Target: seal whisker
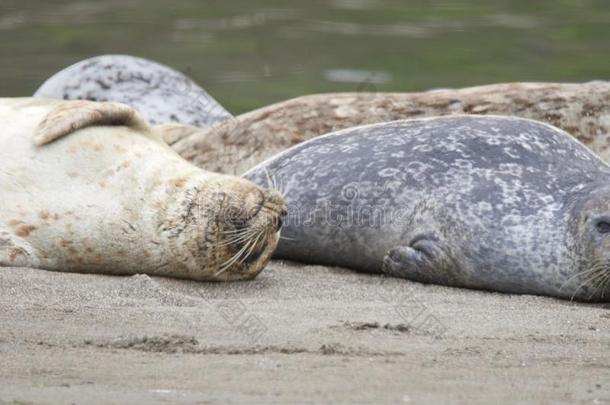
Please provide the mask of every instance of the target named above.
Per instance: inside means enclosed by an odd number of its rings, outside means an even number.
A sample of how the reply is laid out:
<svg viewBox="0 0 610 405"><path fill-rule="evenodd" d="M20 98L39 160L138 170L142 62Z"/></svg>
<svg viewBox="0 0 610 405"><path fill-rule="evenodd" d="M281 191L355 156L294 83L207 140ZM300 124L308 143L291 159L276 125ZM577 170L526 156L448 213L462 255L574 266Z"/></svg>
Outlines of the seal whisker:
<svg viewBox="0 0 610 405"><path fill-rule="evenodd" d="M238 228L240 229L235 229L225 230L220 233L224 235L233 234L238 234L247 230L243 228Z"/></svg>
<svg viewBox="0 0 610 405"><path fill-rule="evenodd" d="M242 233L244 234L239 234L228 239L226 239L219 243L219 246L224 246L240 242L241 241L249 239L249 238L254 236L256 232L254 231L251 231L247 232Z"/></svg>
<svg viewBox="0 0 610 405"><path fill-rule="evenodd" d="M582 285L588 283L592 280L599 276L599 275L602 270L602 269L598 267L595 267L585 276L580 285Z"/></svg>
<svg viewBox="0 0 610 405"><path fill-rule="evenodd" d="M264 234L265 230L263 229L256 234L252 235L246 244L225 264L222 265L220 270L216 274L217 276L225 272L231 266L236 263L242 263L248 257L249 253L252 249L257 243L260 238L260 236Z"/></svg>
<svg viewBox="0 0 610 405"><path fill-rule="evenodd" d="M236 240L248 235L249 234L253 232L247 229L243 229L245 230L242 230L238 233L222 235L221 233L221 236L225 236L225 238L223 238L223 241L231 241Z"/></svg>
<svg viewBox="0 0 610 405"><path fill-rule="evenodd" d="M283 197L285 197L285 190L282 190L283 186L282 187L282 182L275 174L271 174L267 168L264 168L264 172L266 177L266 182L267 188L277 192L279 194Z"/></svg>
<svg viewBox="0 0 610 405"><path fill-rule="evenodd" d="M219 243L219 246L224 246L228 245L245 241L252 237L256 234L256 231L248 231L241 234L232 235L230 238L224 239Z"/></svg>
<svg viewBox="0 0 610 405"><path fill-rule="evenodd" d="M601 277L603 277L603 274L597 274L597 276L593 279L589 280L589 284L591 284L591 290L593 290L589 293L588 297L589 301L596 293L599 287L599 285L594 289L595 286L600 278Z"/></svg>
<svg viewBox="0 0 610 405"><path fill-rule="evenodd" d="M257 247L260 241L261 236L265 235L266 234L265 230L261 230L261 231L256 238L250 249L247 253L240 261L242 263L252 254Z"/></svg>
<svg viewBox="0 0 610 405"><path fill-rule="evenodd" d="M283 199L286 195L287 190L285 186L286 183L281 180L281 177L279 181L279 186L277 190L280 195L281 195Z"/></svg>
<svg viewBox="0 0 610 405"><path fill-rule="evenodd" d="M608 272L604 271L606 269L601 269L600 273L599 274L594 280L590 280L591 283L594 287L597 283L597 286L593 292L589 295L589 299L590 299L597 294L597 292L599 289L605 282L608 276Z"/></svg>
<svg viewBox="0 0 610 405"><path fill-rule="evenodd" d="M597 271L597 267L593 267L593 268L585 270L575 274L570 277L563 283L559 289L560 292L567 284L575 279L575 278L584 276L586 275Z"/></svg>
<svg viewBox="0 0 610 405"><path fill-rule="evenodd" d="M601 298L604 298L608 286L610 286L610 273L607 273L602 285L601 296Z"/></svg>
<svg viewBox="0 0 610 405"><path fill-rule="evenodd" d="M267 188L272 189L274 189L272 179L271 181L271 176L267 168L266 169L265 167L264 172L266 176Z"/></svg>
<svg viewBox="0 0 610 405"><path fill-rule="evenodd" d="M250 239L241 249L228 260L220 266L220 270L215 273L215 276L219 276L222 274L238 261L242 253L246 251L249 247L250 243L252 243L252 239Z"/></svg>
<svg viewBox="0 0 610 405"><path fill-rule="evenodd" d="M275 191L279 191L278 186L278 182L277 178L275 174L272 174L272 184L273 188Z"/></svg>
<svg viewBox="0 0 610 405"><path fill-rule="evenodd" d="M226 246L236 244L245 241L249 240L253 235L243 235L242 237L229 240L225 240L223 241L218 243L218 246Z"/></svg>
<svg viewBox="0 0 610 405"><path fill-rule="evenodd" d="M584 287L592 280L598 277L598 273L604 270L602 269L604 268L594 267L593 271L579 284L577 289L574 292L571 297L572 301L580 289Z"/></svg>

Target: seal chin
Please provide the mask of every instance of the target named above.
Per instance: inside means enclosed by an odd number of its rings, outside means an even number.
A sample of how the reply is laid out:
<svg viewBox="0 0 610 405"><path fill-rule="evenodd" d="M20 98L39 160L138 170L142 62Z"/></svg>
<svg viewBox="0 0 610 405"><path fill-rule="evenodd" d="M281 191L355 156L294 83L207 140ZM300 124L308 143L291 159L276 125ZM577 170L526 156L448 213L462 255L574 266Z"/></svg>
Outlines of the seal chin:
<svg viewBox="0 0 610 405"><path fill-rule="evenodd" d="M610 301L610 258L606 258L599 260L594 260L590 266L570 277L562 287L569 285L569 291L565 291L568 295L569 299L573 300L595 302L606 302Z"/></svg>
<svg viewBox="0 0 610 405"><path fill-rule="evenodd" d="M233 264L231 268L222 272L218 271L215 275L215 280L222 281L230 281L247 280L255 278L265 267L271 259L279 241L280 237L280 231L268 235L264 241L240 262Z"/></svg>
<svg viewBox="0 0 610 405"><path fill-rule="evenodd" d="M592 301L603 301L605 302L610 301L610 257L605 257L604 259L596 261L592 266L590 276L587 281L588 289L587 300Z"/></svg>

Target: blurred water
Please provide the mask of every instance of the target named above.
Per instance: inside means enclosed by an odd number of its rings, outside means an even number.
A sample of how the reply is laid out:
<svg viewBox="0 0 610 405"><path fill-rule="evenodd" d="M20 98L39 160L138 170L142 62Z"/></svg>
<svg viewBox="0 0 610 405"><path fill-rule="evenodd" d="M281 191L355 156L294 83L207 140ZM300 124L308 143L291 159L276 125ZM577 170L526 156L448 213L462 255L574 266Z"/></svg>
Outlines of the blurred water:
<svg viewBox="0 0 610 405"><path fill-rule="evenodd" d="M65 66L91 56L107 53L127 53L145 57L165 63L189 74L232 112L237 113L303 94L334 91L411 91L509 81L582 81L610 78L610 0L474 0L462 1L440 0L399 1L393 0L331 0L293 1L252 0L216 1L182 0L173 4L159 0L109 0L87 1L65 0L0 0L0 96L29 95L48 77Z"/></svg>

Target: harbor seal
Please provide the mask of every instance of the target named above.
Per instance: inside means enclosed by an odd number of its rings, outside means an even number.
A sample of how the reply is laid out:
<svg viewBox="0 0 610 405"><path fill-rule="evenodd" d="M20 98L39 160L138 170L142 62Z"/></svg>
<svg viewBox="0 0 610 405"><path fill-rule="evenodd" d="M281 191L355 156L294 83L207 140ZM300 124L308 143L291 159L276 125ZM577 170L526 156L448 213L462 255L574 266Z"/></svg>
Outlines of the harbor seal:
<svg viewBox="0 0 610 405"><path fill-rule="evenodd" d="M420 282L512 293L537 294L586 301L610 301L610 167L568 134L547 124L525 119L495 116L449 116L435 118L398 121L343 130L302 143L258 165L243 176L261 185L271 182L283 191L290 213L275 257L310 263L341 266L367 272L379 272Z"/></svg>
<svg viewBox="0 0 610 405"><path fill-rule="evenodd" d="M0 227L0 266L29 267L59 271L119 274L147 273L153 275L202 280L236 280L253 278L263 269L276 246L285 209L282 199L276 192L261 189L250 182L236 177L206 172L185 161L156 136L146 121L131 108L123 104L26 98L22 99L0 99Z"/></svg>
<svg viewBox="0 0 610 405"><path fill-rule="evenodd" d="M73 100L111 101L124 103L134 108L148 121L153 124L161 124L173 122L199 127L209 126L232 117L222 106L192 80L183 74L167 66L146 59L125 55L103 55L84 60L66 68L52 76L35 92L34 97Z"/></svg>
<svg viewBox="0 0 610 405"><path fill-rule="evenodd" d="M505 83L457 89L437 90L415 93L376 93L372 92L336 93L303 96L259 109L216 124L208 129L185 128L181 134L172 138L172 148L182 156L196 165L207 170L230 174L241 174L268 158L297 144L330 132L361 125L405 119L457 114L496 115L523 117L549 123L571 134L606 161L610 162L610 81L595 81L586 83Z"/></svg>

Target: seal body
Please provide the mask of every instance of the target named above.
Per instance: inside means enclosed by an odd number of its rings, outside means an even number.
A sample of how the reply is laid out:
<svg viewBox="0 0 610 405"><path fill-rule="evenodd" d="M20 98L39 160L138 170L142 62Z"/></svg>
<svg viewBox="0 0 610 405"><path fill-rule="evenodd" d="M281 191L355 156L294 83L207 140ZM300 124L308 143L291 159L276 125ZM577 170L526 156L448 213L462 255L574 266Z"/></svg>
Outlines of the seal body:
<svg viewBox="0 0 610 405"><path fill-rule="evenodd" d="M180 155L200 167L211 171L230 174L242 174L259 163L297 144L334 131L358 126L397 120L461 114L513 116L532 119L553 125L569 133L588 147L605 161L610 162L610 81L596 81L587 83L506 83L458 89L429 91L418 93L332 93L302 96L247 113L205 129L192 128L190 132L185 128L180 135L172 137L175 142L172 146Z"/></svg>
<svg viewBox="0 0 610 405"><path fill-rule="evenodd" d="M49 100L29 98L25 99L0 99L0 243L0 265L64 271L100 272L114 274L140 273L203 280L234 280L254 277L264 267L276 245L283 206L281 197L240 178L206 172L186 162L157 137L145 121L131 108L123 104Z"/></svg>
<svg viewBox="0 0 610 405"><path fill-rule="evenodd" d="M514 293L529 293L584 300L608 300L610 296L610 168L571 136L549 125L525 119L502 117L454 116L427 119L398 121L349 129L317 138L296 146L256 166L244 176L259 184L275 183L284 193L290 211L276 257L312 263L342 266L362 271L378 272L422 282Z"/></svg>
<svg viewBox="0 0 610 405"><path fill-rule="evenodd" d="M103 55L84 60L66 68L52 76L35 92L34 97L73 100L111 101L123 103L135 108L143 117L153 124L176 122L198 127L206 127L231 117L231 115L204 90L185 75L167 66L141 58L125 55Z"/></svg>

